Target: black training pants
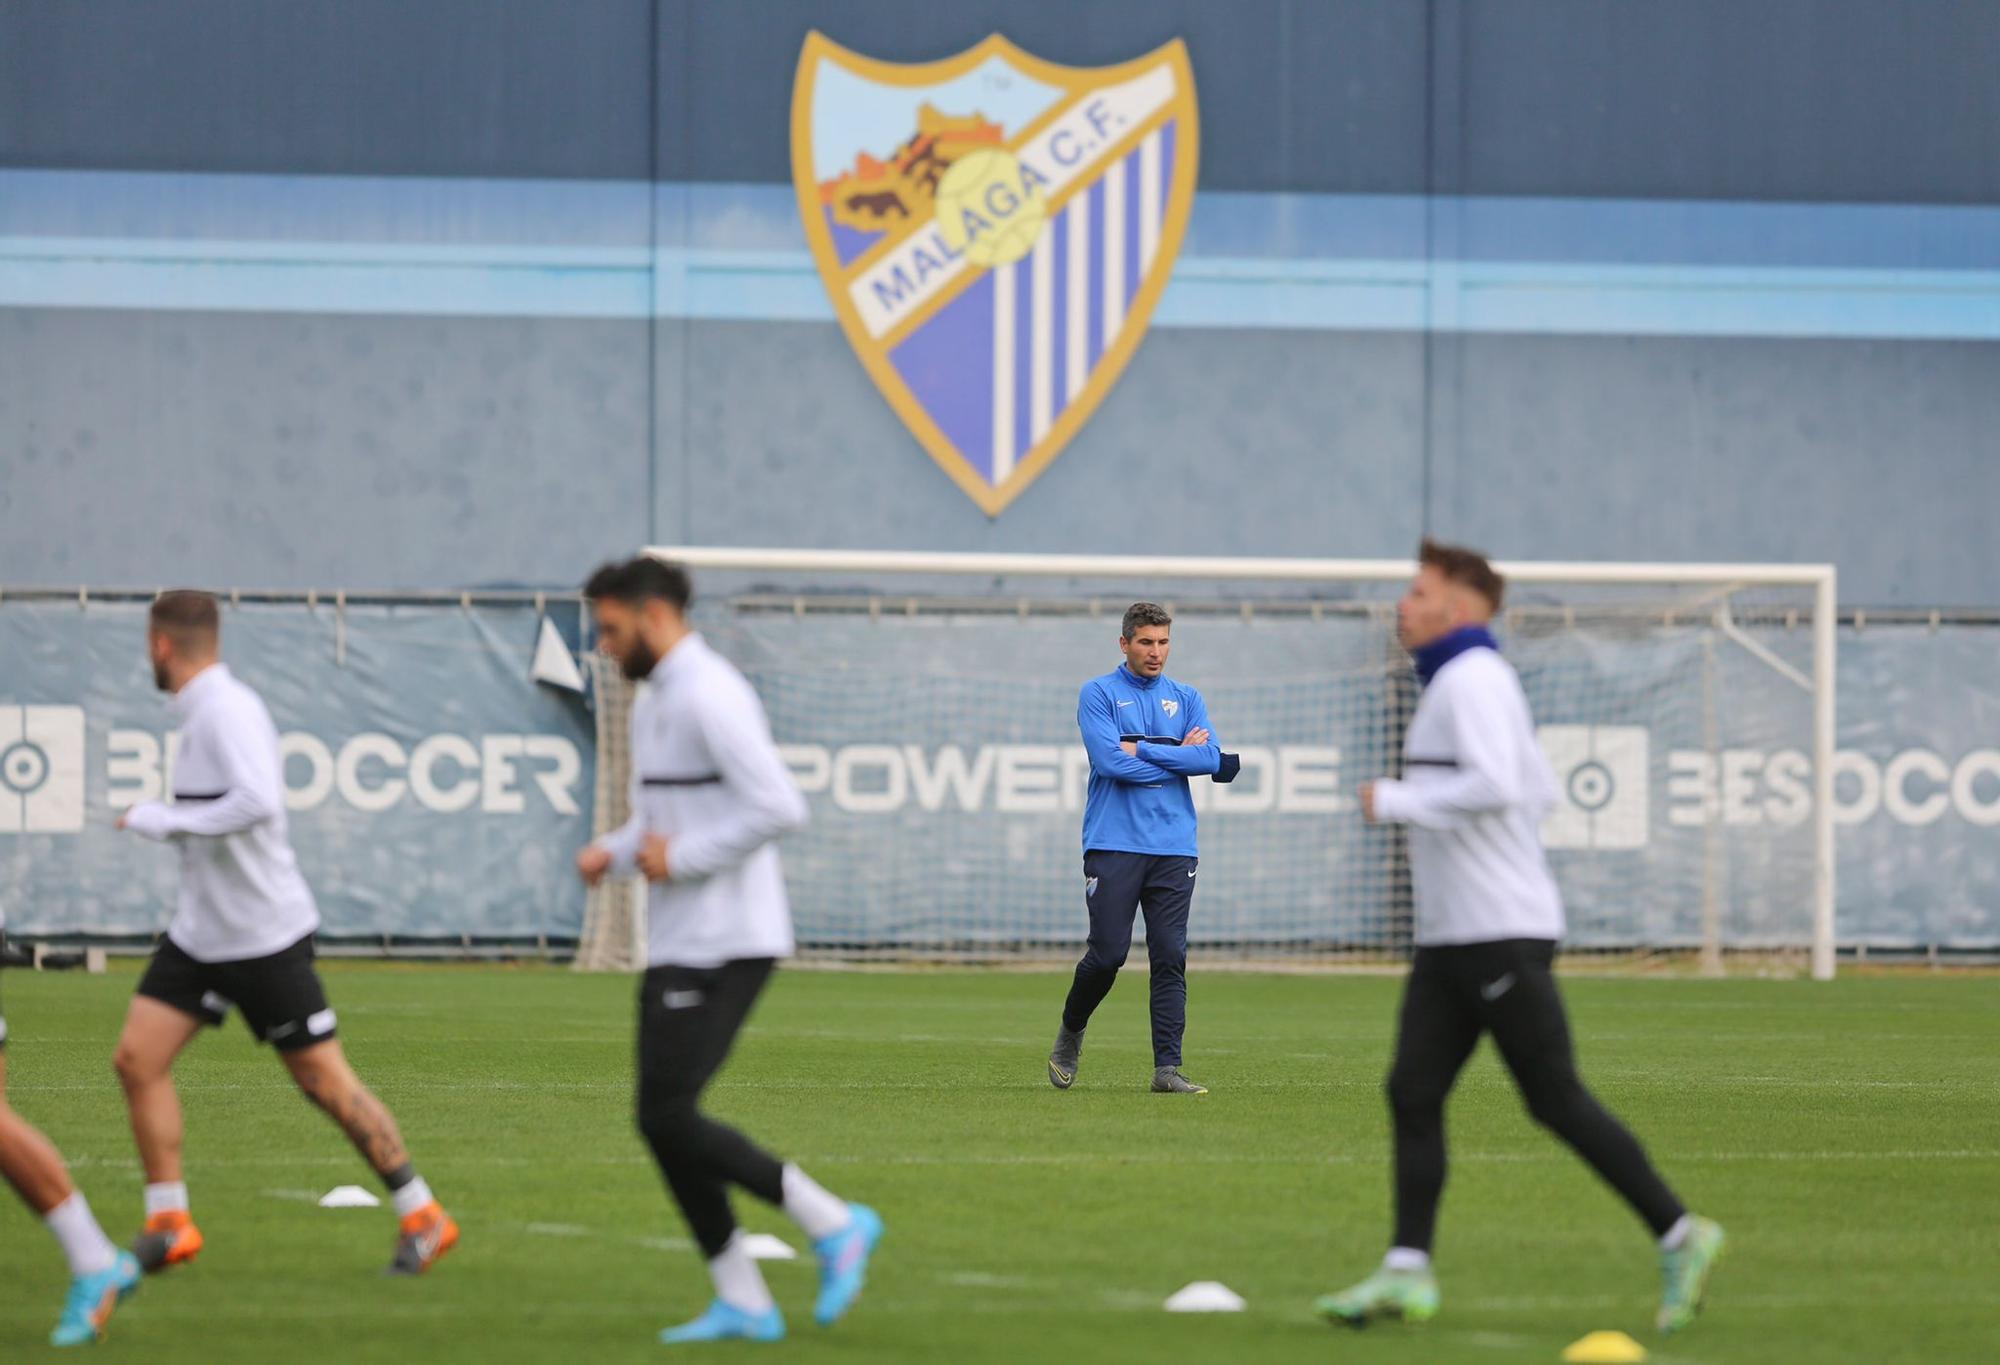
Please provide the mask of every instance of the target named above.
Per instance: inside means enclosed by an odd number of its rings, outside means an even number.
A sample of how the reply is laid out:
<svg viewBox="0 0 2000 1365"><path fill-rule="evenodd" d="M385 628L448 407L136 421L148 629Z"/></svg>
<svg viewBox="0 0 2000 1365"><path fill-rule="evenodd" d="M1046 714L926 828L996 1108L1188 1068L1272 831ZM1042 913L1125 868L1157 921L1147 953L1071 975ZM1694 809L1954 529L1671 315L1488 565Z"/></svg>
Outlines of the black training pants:
<svg viewBox="0 0 2000 1365"><path fill-rule="evenodd" d="M651 967L642 978L638 1042L638 1126L705 1256L712 1258L722 1250L737 1227L727 1189L734 1183L774 1205L782 1203L782 1164L736 1130L707 1118L697 1109L700 1094L724 1060L775 965L771 959L745 959L708 969L668 966Z"/></svg>
<svg viewBox="0 0 2000 1365"><path fill-rule="evenodd" d="M1387 1085L1395 1132L1396 1246L1429 1251L1446 1174L1443 1103L1483 1032L1490 1032L1533 1117L1561 1138L1634 1208L1656 1235L1662 1235L1686 1212L1631 1133L1593 1098L1577 1073L1568 1023L1552 970L1555 944L1545 940L1522 939L1418 949L1404 994L1396 1055Z"/></svg>
<svg viewBox="0 0 2000 1365"><path fill-rule="evenodd" d="M1086 902L1090 925L1086 951L1076 967L1063 1012L1064 1027L1080 1033L1112 987L1129 953L1136 914L1144 908L1150 969L1150 1003L1155 1067L1181 1066L1186 1016L1186 967L1190 913L1199 861L1193 857L1090 849L1084 859Z"/></svg>

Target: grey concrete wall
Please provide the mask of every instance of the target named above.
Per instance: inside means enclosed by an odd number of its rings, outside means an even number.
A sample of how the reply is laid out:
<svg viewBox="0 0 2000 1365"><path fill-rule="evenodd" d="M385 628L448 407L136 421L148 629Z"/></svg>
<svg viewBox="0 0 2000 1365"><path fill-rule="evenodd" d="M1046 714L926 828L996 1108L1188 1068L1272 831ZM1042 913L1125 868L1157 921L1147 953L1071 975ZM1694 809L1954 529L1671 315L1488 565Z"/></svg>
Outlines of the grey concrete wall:
<svg viewBox="0 0 2000 1365"><path fill-rule="evenodd" d="M609 547L637 544L647 535L647 380L643 323L13 310L0 312L0 582L148 587L179 582L257 587L397 587L570 583Z"/></svg>
<svg viewBox="0 0 2000 1365"><path fill-rule="evenodd" d="M1394 555L1429 528L1513 557L1834 558L1854 603L2000 606L2000 553L1985 524L2000 497L2000 347L1986 342L1156 329L1102 409L1049 471L997 521L989 521L923 456L826 323L345 317L0 307L0 584L207 582L365 587L570 583L596 557L643 541ZM1204 191L1283 191L2000 204L2000 5L1885 6L1861 0L1684 0L1668 8L1578 0L1265 0L935 5L932 0L443 4L24 0L0 9L0 167L769 182L787 179L789 82L807 28L892 61L942 57L997 29L1049 59L1092 65L1186 36L1201 87Z"/></svg>

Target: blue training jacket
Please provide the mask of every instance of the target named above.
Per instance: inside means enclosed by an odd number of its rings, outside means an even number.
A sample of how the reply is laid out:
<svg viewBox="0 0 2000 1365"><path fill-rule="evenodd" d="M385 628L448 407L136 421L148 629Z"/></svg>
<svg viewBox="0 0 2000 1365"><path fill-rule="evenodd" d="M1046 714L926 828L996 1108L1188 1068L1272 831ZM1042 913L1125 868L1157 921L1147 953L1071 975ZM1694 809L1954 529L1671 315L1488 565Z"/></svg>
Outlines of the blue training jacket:
<svg viewBox="0 0 2000 1365"><path fill-rule="evenodd" d="M1202 696L1194 689L1164 676L1144 680L1123 665L1084 684L1079 697L1078 723L1091 765L1083 825L1083 848L1169 856L1198 856L1195 815L1187 778L1217 773L1220 762L1220 746L1213 733L1205 746L1183 746L1179 740L1192 728L1212 729ZM1141 736L1137 758L1122 752L1121 739Z"/></svg>

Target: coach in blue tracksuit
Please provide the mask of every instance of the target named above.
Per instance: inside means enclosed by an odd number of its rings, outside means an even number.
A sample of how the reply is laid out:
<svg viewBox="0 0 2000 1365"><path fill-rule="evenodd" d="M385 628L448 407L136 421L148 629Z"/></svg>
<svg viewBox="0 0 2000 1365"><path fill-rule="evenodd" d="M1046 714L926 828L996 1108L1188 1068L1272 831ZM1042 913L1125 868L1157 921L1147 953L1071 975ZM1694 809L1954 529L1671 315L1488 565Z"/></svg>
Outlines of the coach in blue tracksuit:
<svg viewBox="0 0 2000 1365"><path fill-rule="evenodd" d="M1047 1072L1058 1089L1068 1089L1075 1081L1084 1028L1111 988L1129 950L1136 910L1144 909L1150 964L1155 1093L1206 1093L1180 1073L1186 997L1185 969L1189 914L1198 867L1196 819L1188 783L1190 776L1232 777L1211 731L1204 701L1196 690L1164 676L1172 618L1161 606L1143 601L1126 610L1119 643L1126 659L1120 667L1082 686L1077 720L1091 764L1083 828L1085 894L1090 921L1088 947L1077 967Z"/></svg>

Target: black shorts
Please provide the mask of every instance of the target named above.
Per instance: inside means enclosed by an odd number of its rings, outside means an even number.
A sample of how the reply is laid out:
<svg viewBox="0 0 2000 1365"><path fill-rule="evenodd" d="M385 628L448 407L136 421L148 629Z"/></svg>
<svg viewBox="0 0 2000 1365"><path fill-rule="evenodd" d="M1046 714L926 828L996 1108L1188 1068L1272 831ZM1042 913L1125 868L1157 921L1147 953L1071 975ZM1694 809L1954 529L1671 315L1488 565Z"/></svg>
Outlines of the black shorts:
<svg viewBox="0 0 2000 1365"><path fill-rule="evenodd" d="M170 939L161 944L138 985L137 995L158 1001L213 1026L222 1024L232 1007L238 1008L256 1038L282 1051L296 1051L334 1038L337 1022L314 966L314 938L310 934L284 949L266 957L211 963L195 960Z"/></svg>

